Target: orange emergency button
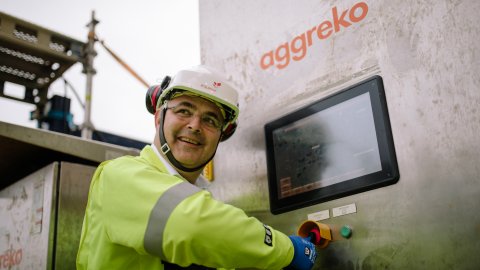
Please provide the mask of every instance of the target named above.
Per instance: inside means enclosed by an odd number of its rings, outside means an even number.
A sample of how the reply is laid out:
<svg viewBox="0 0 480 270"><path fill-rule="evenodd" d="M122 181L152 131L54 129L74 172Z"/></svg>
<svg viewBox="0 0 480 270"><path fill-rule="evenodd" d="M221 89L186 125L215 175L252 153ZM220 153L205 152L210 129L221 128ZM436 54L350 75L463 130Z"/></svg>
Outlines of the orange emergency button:
<svg viewBox="0 0 480 270"><path fill-rule="evenodd" d="M317 246L321 248L325 248L329 243L332 239L330 227L328 225L316 222L311 220L306 220L308 221L303 222L298 229L297 234L304 238L310 237L312 242Z"/></svg>

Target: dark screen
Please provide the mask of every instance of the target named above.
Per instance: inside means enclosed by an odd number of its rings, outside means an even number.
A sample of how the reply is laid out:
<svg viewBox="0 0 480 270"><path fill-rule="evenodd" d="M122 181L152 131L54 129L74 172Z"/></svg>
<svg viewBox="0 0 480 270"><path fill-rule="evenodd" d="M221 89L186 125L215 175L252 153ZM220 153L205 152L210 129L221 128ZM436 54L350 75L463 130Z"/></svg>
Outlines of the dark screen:
<svg viewBox="0 0 480 270"><path fill-rule="evenodd" d="M273 131L273 142L279 198L283 198L324 187L382 170L369 92L367 92L287 125Z"/></svg>

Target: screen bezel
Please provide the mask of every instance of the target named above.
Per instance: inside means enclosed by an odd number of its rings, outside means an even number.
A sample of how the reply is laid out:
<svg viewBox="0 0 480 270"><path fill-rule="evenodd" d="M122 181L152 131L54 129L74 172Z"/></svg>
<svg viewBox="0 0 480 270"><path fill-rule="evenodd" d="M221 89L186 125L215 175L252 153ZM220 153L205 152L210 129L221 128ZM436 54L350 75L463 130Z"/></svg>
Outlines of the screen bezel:
<svg viewBox="0 0 480 270"><path fill-rule="evenodd" d="M388 185L396 183L400 177L398 168L385 95L382 78L377 75L363 81L288 114L280 118L267 123L264 128L266 143L267 165L268 180L270 204L270 209L273 214L277 214L347 196ZM277 181L273 140L273 131L288 125L309 116L368 92L369 93L378 145L382 170L376 172L347 180L331 185L315 189L299 194L294 195L284 198L279 198L279 186Z"/></svg>

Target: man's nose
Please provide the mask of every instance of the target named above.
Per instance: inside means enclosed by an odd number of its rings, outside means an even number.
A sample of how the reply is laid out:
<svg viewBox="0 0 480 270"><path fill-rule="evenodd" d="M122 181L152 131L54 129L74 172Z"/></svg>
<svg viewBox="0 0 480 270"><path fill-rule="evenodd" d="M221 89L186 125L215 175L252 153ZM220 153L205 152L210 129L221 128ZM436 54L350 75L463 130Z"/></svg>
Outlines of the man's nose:
<svg viewBox="0 0 480 270"><path fill-rule="evenodd" d="M189 118L188 128L194 131L199 131L201 127L202 123L201 115L195 114Z"/></svg>

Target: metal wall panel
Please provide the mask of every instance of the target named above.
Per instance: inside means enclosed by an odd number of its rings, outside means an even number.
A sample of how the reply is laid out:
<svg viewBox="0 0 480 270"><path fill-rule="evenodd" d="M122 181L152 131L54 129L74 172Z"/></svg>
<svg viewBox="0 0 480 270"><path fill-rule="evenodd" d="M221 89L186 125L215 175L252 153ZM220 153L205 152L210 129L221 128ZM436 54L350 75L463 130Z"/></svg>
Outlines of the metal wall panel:
<svg viewBox="0 0 480 270"><path fill-rule="evenodd" d="M476 11L480 10L480 2L472 0L446 1L368 1L270 0L263 1L243 0L225 1L216 0L200 2L201 61L225 72L233 84L241 89L239 125L235 136L220 145L215 158L215 180L209 187L215 197L240 207L286 233L295 233L297 226L309 215L326 209L330 216L322 222L332 226L335 241L319 253L317 269L475 269L480 263L480 215L476 209L480 202L480 114L479 110L480 98L480 27L476 19ZM269 213L265 147L263 129L264 124L296 109L356 83L374 74L383 77L401 180L396 184L275 216ZM334 208L355 204L356 213L333 217ZM353 227L353 236L348 239L339 236L339 230L344 224ZM326 31L316 32L325 21L330 21L332 33ZM302 35L307 45L302 49ZM288 48L291 56L285 57Z"/></svg>
<svg viewBox="0 0 480 270"><path fill-rule="evenodd" d="M57 213L55 233L55 244L54 269L76 269L75 264L81 233L84 216L88 198L88 193L92 177L97 167L65 162L61 162L59 176Z"/></svg>
<svg viewBox="0 0 480 270"><path fill-rule="evenodd" d="M54 162L0 191L0 269L75 269L76 254L78 249L90 182L96 167L66 162Z"/></svg>
<svg viewBox="0 0 480 270"><path fill-rule="evenodd" d="M0 269L51 269L51 255L53 246L50 244L53 239L50 233L54 222L54 215L55 209L54 198L56 195L54 191L58 172L58 163L52 163L6 188L0 191Z"/></svg>

